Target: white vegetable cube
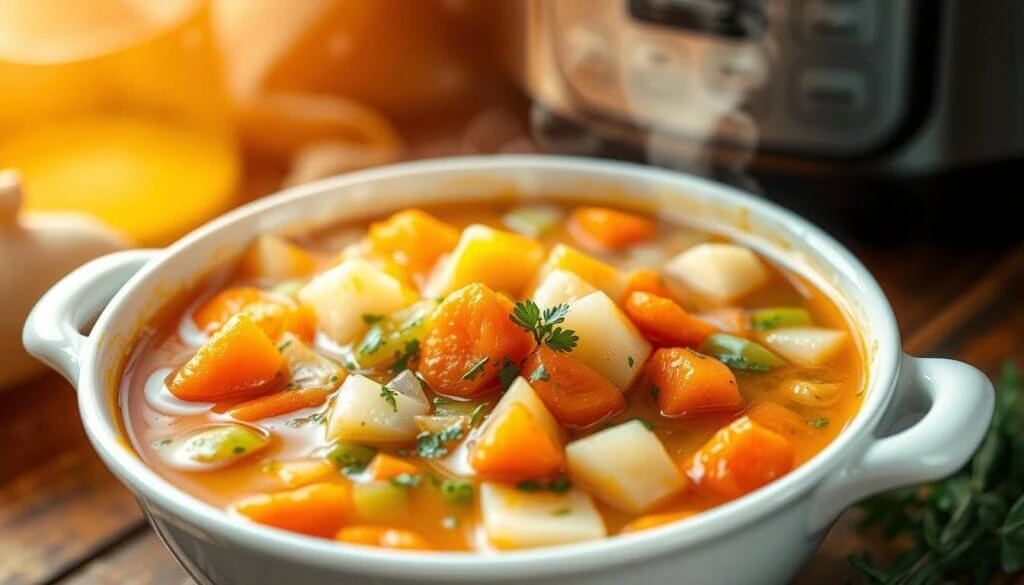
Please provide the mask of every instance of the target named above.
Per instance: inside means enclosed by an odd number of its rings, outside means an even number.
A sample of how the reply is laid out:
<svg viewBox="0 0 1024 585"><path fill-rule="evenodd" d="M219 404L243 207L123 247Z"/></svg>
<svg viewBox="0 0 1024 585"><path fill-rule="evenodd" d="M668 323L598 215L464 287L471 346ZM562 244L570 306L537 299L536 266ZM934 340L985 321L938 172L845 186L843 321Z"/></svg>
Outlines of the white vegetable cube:
<svg viewBox="0 0 1024 585"><path fill-rule="evenodd" d="M299 300L311 306L317 315L322 331L335 341L342 344L351 342L364 333L367 327L363 315L386 315L410 305L417 300L417 295L397 279L369 262L359 259L350 259L319 275L298 292Z"/></svg>
<svg viewBox="0 0 1024 585"><path fill-rule="evenodd" d="M524 492L515 488L491 483L485 483L480 486L480 506L486 536L492 545L501 549L511 549L558 545L603 538L607 535L607 530L590 496L581 490L573 489L564 494L545 492Z"/></svg>
<svg viewBox="0 0 1024 585"><path fill-rule="evenodd" d="M580 340L570 354L600 374L621 390L627 389L636 378L652 351L652 347L607 294L598 290L571 303L562 327L576 332Z"/></svg>
<svg viewBox="0 0 1024 585"><path fill-rule="evenodd" d="M583 487L609 504L632 513L642 512L683 489L685 485L684 477L659 440L641 421L634 420L602 431L570 443L566 449L567 462L571 477Z"/></svg>
<svg viewBox="0 0 1024 585"><path fill-rule="evenodd" d="M340 439L354 441L384 442L412 440L420 433L416 421L416 416L427 414L430 406L401 393L385 390L382 385L361 375L350 375L339 390L329 417L326 433L327 440Z"/></svg>
<svg viewBox="0 0 1024 585"><path fill-rule="evenodd" d="M595 287L576 274L566 270L557 269L548 273L535 290L531 296L535 303L542 309L565 303L569 303L597 290Z"/></svg>
<svg viewBox="0 0 1024 585"><path fill-rule="evenodd" d="M487 418L485 425L494 420L498 420L504 412L508 410L513 404L521 404L528 410L557 446L564 444L562 428L532 387L523 377L517 377L509 388L501 398Z"/></svg>
<svg viewBox="0 0 1024 585"><path fill-rule="evenodd" d="M725 304L739 299L762 285L768 279L768 272L755 253L744 247L733 244L719 243L707 243L695 246L681 253L666 263L664 270L666 274L683 282L687 287L714 302Z"/></svg>
<svg viewBox="0 0 1024 585"><path fill-rule="evenodd" d="M455 249L447 259L442 260L439 267L431 277L425 288L425 296L430 297L442 296L475 282L481 282L496 291L501 291L516 295L526 287L543 260L544 248L539 242L521 235L497 230L483 225L475 224L465 228Z"/></svg>
<svg viewBox="0 0 1024 585"><path fill-rule="evenodd" d="M785 358L802 366L818 366L832 359L843 347L849 337L845 331L815 327L793 327L772 330L761 337L762 342L769 348Z"/></svg>

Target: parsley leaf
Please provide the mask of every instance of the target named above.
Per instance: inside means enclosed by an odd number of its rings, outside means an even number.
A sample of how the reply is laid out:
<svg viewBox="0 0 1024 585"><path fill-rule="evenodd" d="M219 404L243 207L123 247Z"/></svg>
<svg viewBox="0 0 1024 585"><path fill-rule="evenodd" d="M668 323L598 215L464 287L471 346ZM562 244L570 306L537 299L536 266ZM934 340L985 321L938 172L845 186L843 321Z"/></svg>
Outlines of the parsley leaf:
<svg viewBox="0 0 1024 585"><path fill-rule="evenodd" d="M627 363L629 368L633 367L635 362L633 357L634 356L631 355L627 356Z"/></svg>
<svg viewBox="0 0 1024 585"><path fill-rule="evenodd" d="M382 386L379 396L385 399L391 406L394 412L397 412L397 401L396 403L397 392L391 389L386 386Z"/></svg>
<svg viewBox="0 0 1024 585"><path fill-rule="evenodd" d="M488 405L486 402L477 405L474 409L471 414L470 422L470 426L474 426L481 420Z"/></svg>
<svg viewBox="0 0 1024 585"><path fill-rule="evenodd" d="M521 491L530 492L549 491L556 494L563 494L568 492L572 486L571 482L566 476L559 476L546 484L540 481L534 480L524 480L516 484L516 488Z"/></svg>
<svg viewBox="0 0 1024 585"><path fill-rule="evenodd" d="M489 361L489 357L485 356L479 360L471 365L471 366L461 377L462 380L472 381L479 375L484 372L485 365Z"/></svg>
<svg viewBox="0 0 1024 585"><path fill-rule="evenodd" d="M363 314L361 317L364 323L368 325L372 325L378 323L384 319L384 315L374 314Z"/></svg>
<svg viewBox="0 0 1024 585"><path fill-rule="evenodd" d="M572 511L571 508L565 507L564 507L553 510L551 513L552 516L563 516L571 514Z"/></svg>
<svg viewBox="0 0 1024 585"><path fill-rule="evenodd" d="M653 399L656 401L658 400L661 390L659 385L655 384L650 387L650 393Z"/></svg>
<svg viewBox="0 0 1024 585"><path fill-rule="evenodd" d="M367 355L375 353L383 346L385 341L382 328L378 324L372 326L365 335L360 345L357 349L357 353Z"/></svg>
<svg viewBox="0 0 1024 585"><path fill-rule="evenodd" d="M471 502L473 498L473 486L471 482L452 479L446 479L441 482L439 487L445 500L454 504L467 504Z"/></svg>
<svg viewBox="0 0 1024 585"><path fill-rule="evenodd" d="M414 339L405 341L403 352L395 352L396 359L388 369L389 372L396 374L408 369L408 365L411 360L415 360L419 355L420 351L420 343L418 339Z"/></svg>
<svg viewBox="0 0 1024 585"><path fill-rule="evenodd" d="M507 390L519 375L520 373L519 367L506 355L503 359L501 368L498 372L498 377L502 390Z"/></svg>
<svg viewBox="0 0 1024 585"><path fill-rule="evenodd" d="M562 323L569 309L569 304L560 304L541 311L534 301L529 299L515 304L510 315L510 320L524 330L532 334L538 344L545 343L554 350L564 352L571 351L576 345L579 339L574 331L555 326Z"/></svg>
<svg viewBox="0 0 1024 585"><path fill-rule="evenodd" d="M437 433L431 433L425 432L420 434L417 438L417 452L420 457L437 459L445 456L448 452L446 445L447 443L461 439L463 435L462 423L456 423L448 427Z"/></svg>
<svg viewBox="0 0 1024 585"><path fill-rule="evenodd" d="M542 364L530 374L529 379L530 382L535 382L539 380L546 381L550 379L550 376L546 370L543 364Z"/></svg>

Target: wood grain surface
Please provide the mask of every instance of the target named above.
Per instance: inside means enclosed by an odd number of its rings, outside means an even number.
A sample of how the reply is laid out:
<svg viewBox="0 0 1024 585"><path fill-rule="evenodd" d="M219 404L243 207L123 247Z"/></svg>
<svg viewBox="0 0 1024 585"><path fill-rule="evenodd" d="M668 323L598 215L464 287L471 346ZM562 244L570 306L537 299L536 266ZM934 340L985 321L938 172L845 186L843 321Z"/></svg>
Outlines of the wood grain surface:
<svg viewBox="0 0 1024 585"><path fill-rule="evenodd" d="M191 582L144 522L133 498L103 467L85 439L76 411L74 394L64 382L52 374L0 395L0 585L86 584L183 585ZM1024 363L1024 248L982 248L939 254L925 245L887 248L852 247L882 284L896 311L908 352L920 355L941 355L961 358L991 373L1010 355ZM854 532L855 515L848 512L835 526L823 546L796 579L797 584L858 582L845 557L865 546L880 547L881 543L865 542Z"/></svg>

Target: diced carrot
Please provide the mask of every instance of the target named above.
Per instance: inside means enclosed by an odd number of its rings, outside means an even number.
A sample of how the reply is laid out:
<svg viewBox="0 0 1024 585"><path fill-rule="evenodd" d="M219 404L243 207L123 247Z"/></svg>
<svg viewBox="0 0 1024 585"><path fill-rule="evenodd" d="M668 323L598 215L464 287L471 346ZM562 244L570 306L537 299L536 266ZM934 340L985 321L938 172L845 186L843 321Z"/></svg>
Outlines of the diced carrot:
<svg viewBox="0 0 1024 585"><path fill-rule="evenodd" d="M626 313L637 327L649 340L658 345L692 347L698 346L706 337L716 331L715 327L687 313L681 306L671 299L646 292L638 291L628 295L623 307Z"/></svg>
<svg viewBox="0 0 1024 585"><path fill-rule="evenodd" d="M283 391L236 405L228 410L227 414L239 420L251 422L272 418L304 408L316 407L323 405L334 390L330 388L314 387L290 391Z"/></svg>
<svg viewBox="0 0 1024 585"><path fill-rule="evenodd" d="M545 345L540 345L522 365L523 376L529 378L530 384L558 422L566 426L579 427L589 426L625 409L626 402L622 392L599 374L569 354L557 352Z"/></svg>
<svg viewBox="0 0 1024 585"><path fill-rule="evenodd" d="M337 532L345 522L354 516L354 507L351 490L347 485L334 483L317 483L293 490L259 495L244 498L233 505L235 511L257 523L308 535L329 538Z"/></svg>
<svg viewBox="0 0 1024 585"><path fill-rule="evenodd" d="M672 294L665 284L663 278L657 271L647 268L638 268L629 273L627 277L626 286L622 299L623 303L634 292L645 292L667 298L672 298Z"/></svg>
<svg viewBox="0 0 1024 585"><path fill-rule="evenodd" d="M685 473L696 489L730 499L742 496L779 478L791 471L794 465L794 450L790 443L782 436L754 422L749 417L743 416L721 429L704 445L699 449L684 468Z"/></svg>
<svg viewBox="0 0 1024 585"><path fill-rule="evenodd" d="M456 228L418 209L410 209L396 213L384 221L374 223L369 227L368 240L372 251L376 254L390 259L412 274L417 285L422 285L441 256L452 251L456 247L460 234Z"/></svg>
<svg viewBox="0 0 1024 585"><path fill-rule="evenodd" d="M691 517L697 513L693 510L685 510L681 511L643 515L631 521L624 526L621 531L623 534L643 531L679 521Z"/></svg>
<svg viewBox="0 0 1024 585"><path fill-rule="evenodd" d="M433 548L427 540L413 531L370 525L358 525L344 528L335 535L335 540L350 544L377 547L400 550L429 550Z"/></svg>
<svg viewBox="0 0 1024 585"><path fill-rule="evenodd" d="M507 359L518 365L536 346L532 335L521 329L509 319L513 303L482 284L475 283L451 293L434 311L427 326L427 332L421 346L420 373L431 388L442 394L467 398L497 385L498 373Z"/></svg>
<svg viewBox="0 0 1024 585"><path fill-rule="evenodd" d="M284 379L288 369L284 358L270 339L247 314L242 313L233 317L212 335L208 342L180 369L168 385L170 392L179 399L193 401L216 402L229 399L244 399L267 390L272 383Z"/></svg>
<svg viewBox="0 0 1024 585"><path fill-rule="evenodd" d="M397 477L403 474L412 475L416 475L420 474L420 469L414 464L402 459L383 453L377 453L367 467L368 476L375 480L384 481Z"/></svg>
<svg viewBox="0 0 1024 585"><path fill-rule="evenodd" d="M602 207L579 207L570 215L569 224L570 233L584 245L601 250L615 250L627 247L652 238L658 229L654 221L635 214Z"/></svg>
<svg viewBox="0 0 1024 585"><path fill-rule="evenodd" d="M197 327L208 333L214 332L236 314L245 313L274 341L286 332L292 333L307 343L312 340L316 332L316 316L312 309L285 297L250 287L240 287L223 290L201 306L192 316L193 320Z"/></svg>
<svg viewBox="0 0 1024 585"><path fill-rule="evenodd" d="M473 451L470 462L479 475L487 478L511 481L553 476L565 463L563 450L554 443L531 412L524 405L516 403L511 405L500 417L489 422Z"/></svg>
<svg viewBox="0 0 1024 585"><path fill-rule="evenodd" d="M677 416L714 411L737 409L743 405L736 379L731 370L718 360L685 348L663 348L655 351L646 365L646 379L657 396L657 405L664 416Z"/></svg>
<svg viewBox="0 0 1024 585"><path fill-rule="evenodd" d="M746 411L745 415L758 424L783 436L791 438L809 435L813 429L806 421L796 413L784 406L771 402L760 402Z"/></svg>

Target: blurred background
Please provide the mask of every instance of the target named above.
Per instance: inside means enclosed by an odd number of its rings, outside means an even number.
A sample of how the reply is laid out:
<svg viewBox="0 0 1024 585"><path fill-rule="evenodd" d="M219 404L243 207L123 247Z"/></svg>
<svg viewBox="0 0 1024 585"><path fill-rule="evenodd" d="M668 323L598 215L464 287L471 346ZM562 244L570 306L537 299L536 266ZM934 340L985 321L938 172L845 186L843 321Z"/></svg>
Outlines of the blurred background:
<svg viewBox="0 0 1024 585"><path fill-rule="evenodd" d="M128 246L162 246L234 206L287 187L335 174L405 160L468 154L554 153L615 158L702 174L775 200L816 221L847 244L874 271L895 306L909 352L957 354L987 369L1007 356L1022 357L1024 262L1021 204L1024 143L1024 2L1014 0L286 0L0 0L0 297L0 392L0 440L0 503L0 566L0 583L107 582L180 582L184 578L155 541L85 446L70 393L20 349L20 328L31 305L48 286L91 257ZM65 538L47 536L49 513L65 519Z"/></svg>

